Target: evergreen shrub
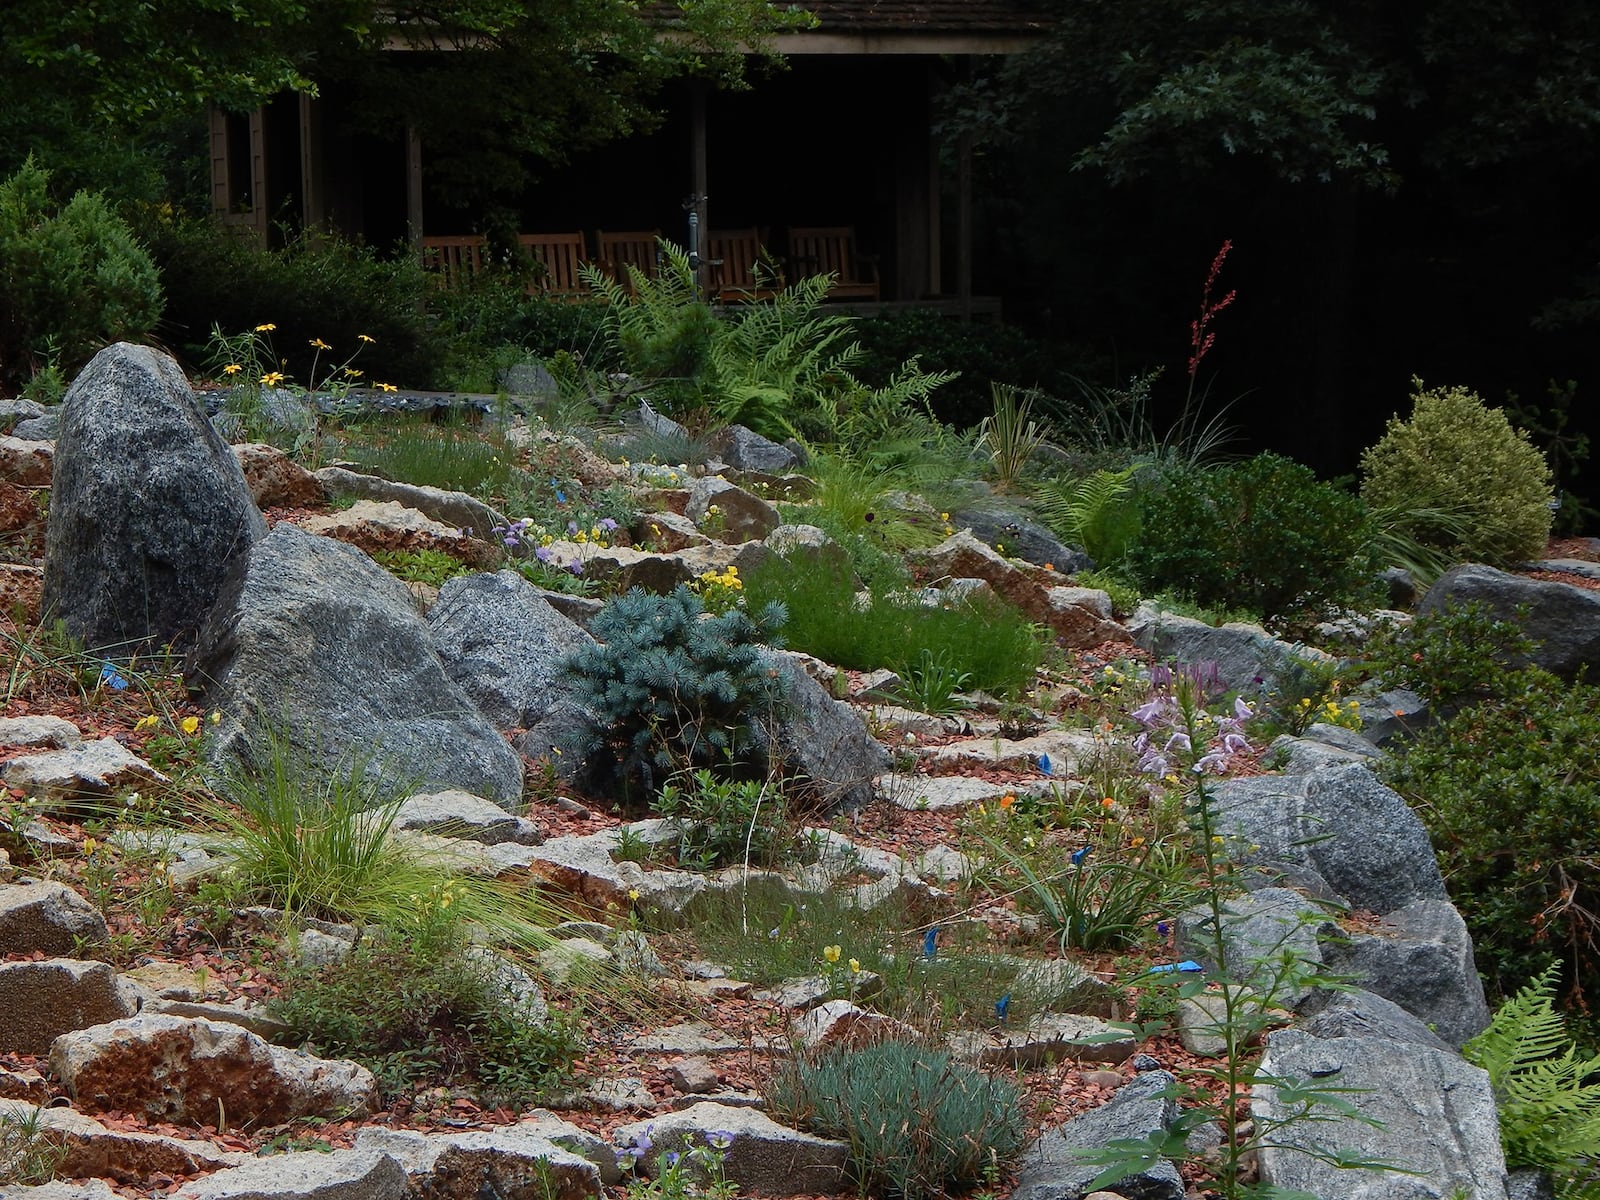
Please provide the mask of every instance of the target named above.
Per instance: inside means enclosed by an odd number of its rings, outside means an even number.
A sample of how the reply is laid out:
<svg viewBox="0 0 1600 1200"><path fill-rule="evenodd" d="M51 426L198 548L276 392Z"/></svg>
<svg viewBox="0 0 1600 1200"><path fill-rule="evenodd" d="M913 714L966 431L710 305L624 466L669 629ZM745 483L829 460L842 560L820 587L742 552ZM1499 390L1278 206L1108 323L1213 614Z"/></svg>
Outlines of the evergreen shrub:
<svg viewBox="0 0 1600 1200"><path fill-rule="evenodd" d="M757 731L760 724L771 720L784 698L783 678L764 648L776 644L787 613L781 604L768 604L754 617L738 607L716 616L706 616L701 598L682 584L669 595L654 595L637 588L608 602L589 624L598 644L582 648L566 660L565 669L576 682L577 698L589 719L579 750L585 755L598 785L626 795L652 796L669 775L686 768L754 769L748 758L753 750L770 742Z"/></svg>
<svg viewBox="0 0 1600 1200"><path fill-rule="evenodd" d="M1409 532L1421 543L1434 545L1459 560L1505 566L1542 555L1552 526L1554 494L1548 464L1523 431L1514 429L1502 411L1486 406L1478 396L1463 387L1424 389L1421 379L1414 379L1413 411L1409 421L1391 417L1384 436L1361 456L1362 496L1370 507L1423 512ZM1427 510L1460 516L1447 527L1430 527Z"/></svg>
<svg viewBox="0 0 1600 1200"><path fill-rule="evenodd" d="M110 341L145 339L161 314L161 283L154 261L100 194L82 191L60 207L49 196L49 173L30 160L0 184L0 382L25 383L33 372L35 361L72 372Z"/></svg>
<svg viewBox="0 0 1600 1200"><path fill-rule="evenodd" d="M1545 672L1529 669L1503 682L1497 695L1420 732L1402 757L1385 761L1384 781L1412 802L1429 829L1455 901L1473 934L1478 964L1493 992L1509 994L1555 959L1563 964L1565 997L1573 1004L1588 1006L1600 980L1600 768L1593 749L1600 744L1600 688L1582 682L1567 686Z"/></svg>
<svg viewBox="0 0 1600 1200"><path fill-rule="evenodd" d="M1265 453L1244 461L1215 468L1172 467L1142 494L1138 541L1129 549L1129 569L1148 591L1171 590L1212 606L1245 608L1267 618L1316 616L1339 607L1359 607L1372 598L1377 573L1371 525L1361 500L1335 486L1318 481L1310 469L1278 455Z"/></svg>

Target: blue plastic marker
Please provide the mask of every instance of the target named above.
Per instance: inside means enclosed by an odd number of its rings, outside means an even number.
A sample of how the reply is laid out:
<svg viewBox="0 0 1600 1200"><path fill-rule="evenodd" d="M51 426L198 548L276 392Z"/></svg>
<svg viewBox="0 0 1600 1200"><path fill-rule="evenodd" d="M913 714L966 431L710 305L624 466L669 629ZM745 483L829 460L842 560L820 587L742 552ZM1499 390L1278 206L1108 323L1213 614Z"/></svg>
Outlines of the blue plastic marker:
<svg viewBox="0 0 1600 1200"><path fill-rule="evenodd" d="M1146 974L1156 974L1178 972L1198 972L1203 970L1201 964L1192 960L1186 960L1182 962L1152 966L1147 970Z"/></svg>
<svg viewBox="0 0 1600 1200"><path fill-rule="evenodd" d="M129 682L119 674L110 662L104 662L100 674L100 682L109 686L114 690L124 690L129 687Z"/></svg>
<svg viewBox="0 0 1600 1200"><path fill-rule="evenodd" d="M1091 851L1092 846L1086 845L1075 851L1070 856L1070 861L1073 866L1081 866L1088 855Z"/></svg>
<svg viewBox="0 0 1600 1200"><path fill-rule="evenodd" d="M923 953L925 958L931 960L935 958L937 953L937 936L940 928L936 926L929 929L925 935L923 945Z"/></svg>
<svg viewBox="0 0 1600 1200"><path fill-rule="evenodd" d="M1005 1024L1007 1020L1011 997L1009 992L1000 997L995 1004L996 1016L1001 1024Z"/></svg>
<svg viewBox="0 0 1600 1200"><path fill-rule="evenodd" d="M1048 754L1040 754L1037 765L1040 773L1046 776L1052 775L1052 764Z"/></svg>

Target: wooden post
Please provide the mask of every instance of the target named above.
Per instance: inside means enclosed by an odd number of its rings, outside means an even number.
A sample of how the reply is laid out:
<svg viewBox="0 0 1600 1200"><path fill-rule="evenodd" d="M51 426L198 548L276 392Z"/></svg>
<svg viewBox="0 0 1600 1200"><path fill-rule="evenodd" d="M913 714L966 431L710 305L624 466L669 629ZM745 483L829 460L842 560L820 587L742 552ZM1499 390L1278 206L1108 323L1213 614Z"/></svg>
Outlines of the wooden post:
<svg viewBox="0 0 1600 1200"><path fill-rule="evenodd" d="M708 254L709 236L707 189L708 185L707 140L707 84L701 80L694 80L691 86L691 193L694 198L694 209L697 217L699 234L699 250L702 263L696 275L696 288L701 297L708 295L711 273L705 261Z"/></svg>
<svg viewBox="0 0 1600 1200"><path fill-rule="evenodd" d="M972 138L969 132L963 131L958 140L958 228L957 251L957 287L961 319L965 322L971 321L972 298L973 217L972 212ZM963 77L970 79L972 71L972 59L965 55L962 66Z"/></svg>
<svg viewBox="0 0 1600 1200"><path fill-rule="evenodd" d="M305 230L314 237L325 233L327 218L324 201L324 181L322 177L322 129L321 112L315 100L309 95L300 94L299 101L301 168L302 220Z"/></svg>
<svg viewBox="0 0 1600 1200"><path fill-rule="evenodd" d="M422 143L418 129L408 125L406 133L407 173L407 212L408 236L414 252L420 257L423 237L425 233L423 203L422 170Z"/></svg>

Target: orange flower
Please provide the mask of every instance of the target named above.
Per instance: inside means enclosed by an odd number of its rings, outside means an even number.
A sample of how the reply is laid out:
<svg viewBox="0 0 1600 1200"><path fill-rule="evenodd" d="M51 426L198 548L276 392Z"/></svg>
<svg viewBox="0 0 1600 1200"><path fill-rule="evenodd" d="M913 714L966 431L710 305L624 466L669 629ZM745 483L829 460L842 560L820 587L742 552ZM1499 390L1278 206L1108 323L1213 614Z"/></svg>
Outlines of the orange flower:
<svg viewBox="0 0 1600 1200"><path fill-rule="evenodd" d="M998 800L998 806L1002 811L1010 808L1015 804L1016 798L1014 794L1007 793Z"/></svg>
<svg viewBox="0 0 1600 1200"><path fill-rule="evenodd" d="M1108 810L1115 807L1117 802L1114 798L1108 796L1102 798L1100 802L1101 807Z"/></svg>

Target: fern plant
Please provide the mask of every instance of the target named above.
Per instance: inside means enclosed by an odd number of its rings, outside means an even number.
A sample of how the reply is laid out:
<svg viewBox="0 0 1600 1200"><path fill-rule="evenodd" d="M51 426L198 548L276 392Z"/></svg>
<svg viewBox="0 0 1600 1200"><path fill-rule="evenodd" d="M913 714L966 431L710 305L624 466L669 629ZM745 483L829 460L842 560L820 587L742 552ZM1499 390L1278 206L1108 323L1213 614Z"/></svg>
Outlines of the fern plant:
<svg viewBox="0 0 1600 1200"><path fill-rule="evenodd" d="M1559 1200L1596 1200L1600 1195L1600 1082L1589 1081L1600 1071L1600 1056L1582 1057L1567 1034L1564 1019L1552 1004L1560 966L1553 963L1500 1007L1487 1029L1462 1047L1464 1057L1487 1071L1499 1102L1500 1131L1509 1167L1536 1167L1551 1174Z"/></svg>
<svg viewBox="0 0 1600 1200"><path fill-rule="evenodd" d="M1129 467L1120 471L1098 470L1077 479L1058 477L1042 482L1035 492L1035 506L1046 523L1068 543L1079 546L1102 568L1120 561L1139 531L1138 505L1129 502L1137 467Z"/></svg>

